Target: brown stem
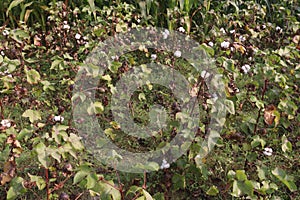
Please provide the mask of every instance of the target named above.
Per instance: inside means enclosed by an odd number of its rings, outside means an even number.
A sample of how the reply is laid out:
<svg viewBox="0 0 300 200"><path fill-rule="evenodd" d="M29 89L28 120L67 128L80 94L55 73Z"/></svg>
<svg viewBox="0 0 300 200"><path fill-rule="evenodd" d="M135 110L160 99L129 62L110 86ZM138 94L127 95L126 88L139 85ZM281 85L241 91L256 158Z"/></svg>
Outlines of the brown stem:
<svg viewBox="0 0 300 200"><path fill-rule="evenodd" d="M147 188L146 184L147 180L147 178L146 174L147 176L146 171L144 171L144 182L142 188L145 189Z"/></svg>
<svg viewBox="0 0 300 200"><path fill-rule="evenodd" d="M121 198L122 200L125 199L123 191L123 188L120 178L118 171L116 171L116 175L118 179L119 188L118 189L121 195Z"/></svg>
<svg viewBox="0 0 300 200"><path fill-rule="evenodd" d="M50 188L49 185L49 172L48 168L45 168L45 172L46 184L47 200L51 199L50 198L50 196L51 192L49 188Z"/></svg>
<svg viewBox="0 0 300 200"><path fill-rule="evenodd" d="M0 109L1 117L0 115L1 119L4 119L4 112L2 102L2 100L0 100Z"/></svg>
<svg viewBox="0 0 300 200"><path fill-rule="evenodd" d="M264 101L265 91L266 93L268 83L268 79L265 79L264 84L263 90L262 92L261 101ZM258 112L258 116L257 117L255 126L254 130L254 134L256 134L258 126L259 121L261 114L262 108L260 108Z"/></svg>

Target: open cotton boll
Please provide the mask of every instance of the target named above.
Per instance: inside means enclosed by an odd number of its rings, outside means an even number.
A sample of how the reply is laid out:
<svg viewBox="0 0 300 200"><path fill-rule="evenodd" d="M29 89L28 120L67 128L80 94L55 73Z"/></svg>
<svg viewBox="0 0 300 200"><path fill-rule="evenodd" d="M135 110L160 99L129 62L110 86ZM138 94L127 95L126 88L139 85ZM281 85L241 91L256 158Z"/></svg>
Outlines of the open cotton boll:
<svg viewBox="0 0 300 200"><path fill-rule="evenodd" d="M162 169L166 169L170 167L170 165L164 158L163 161L160 167Z"/></svg>
<svg viewBox="0 0 300 200"><path fill-rule="evenodd" d="M174 56L179 57L181 57L181 51L177 50L176 52L175 50Z"/></svg>
<svg viewBox="0 0 300 200"><path fill-rule="evenodd" d="M230 44L228 41L224 41L221 43L221 47L224 48L229 48Z"/></svg>
<svg viewBox="0 0 300 200"><path fill-rule="evenodd" d="M3 119L1 122L1 124L2 126L7 128L11 127L11 123L10 120L6 119Z"/></svg>
<svg viewBox="0 0 300 200"><path fill-rule="evenodd" d="M54 116L53 121L58 122L63 122L64 121L64 117L60 116Z"/></svg>
<svg viewBox="0 0 300 200"><path fill-rule="evenodd" d="M247 74L250 70L251 69L250 65L246 64L242 66L242 70L244 74Z"/></svg>
<svg viewBox="0 0 300 200"><path fill-rule="evenodd" d="M179 26L178 31L184 33L185 31L186 30L182 27L180 27Z"/></svg>
<svg viewBox="0 0 300 200"><path fill-rule="evenodd" d="M264 148L263 154L267 156L271 156L273 153L273 149L268 147Z"/></svg>

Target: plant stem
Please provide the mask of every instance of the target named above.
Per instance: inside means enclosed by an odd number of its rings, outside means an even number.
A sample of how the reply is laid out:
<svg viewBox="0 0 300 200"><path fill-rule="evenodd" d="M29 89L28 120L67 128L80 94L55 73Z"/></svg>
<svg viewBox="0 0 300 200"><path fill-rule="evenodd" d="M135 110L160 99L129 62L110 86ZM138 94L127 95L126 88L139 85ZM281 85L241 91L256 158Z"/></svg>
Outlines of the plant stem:
<svg viewBox="0 0 300 200"><path fill-rule="evenodd" d="M254 130L254 134L258 133L257 132L258 125L261 114L262 108L260 108L258 112L258 116L257 117L255 126ZM268 79L265 79L264 81L264 85L261 98L261 101L264 101L265 91L266 93L268 83Z"/></svg>

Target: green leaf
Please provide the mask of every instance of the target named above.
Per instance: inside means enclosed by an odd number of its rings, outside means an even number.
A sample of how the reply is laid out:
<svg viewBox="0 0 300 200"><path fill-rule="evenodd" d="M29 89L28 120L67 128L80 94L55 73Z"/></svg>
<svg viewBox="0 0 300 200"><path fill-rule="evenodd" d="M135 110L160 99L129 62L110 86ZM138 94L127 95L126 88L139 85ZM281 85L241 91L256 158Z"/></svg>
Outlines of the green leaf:
<svg viewBox="0 0 300 200"><path fill-rule="evenodd" d="M289 152L293 151L292 150L292 146L291 142L287 139L286 135L283 135L282 138L282 147L281 145L282 150L284 153Z"/></svg>
<svg viewBox="0 0 300 200"><path fill-rule="evenodd" d="M25 0L15 0L11 2L6 12L7 17L8 15L8 14L12 8L16 7L17 6Z"/></svg>
<svg viewBox="0 0 300 200"><path fill-rule="evenodd" d="M111 72L116 73L118 72L119 67L123 66L122 65L122 63L121 62L113 61L109 67L108 67Z"/></svg>
<svg viewBox="0 0 300 200"><path fill-rule="evenodd" d="M12 180L10 183L10 187L7 193L6 198L8 200L13 200L20 196L22 194L26 193L27 189L23 187L23 183L24 179L20 177L17 177L13 179Z"/></svg>
<svg viewBox="0 0 300 200"><path fill-rule="evenodd" d="M26 142L27 138L28 138L32 135L33 131L34 130L30 130L25 128L23 129L19 132L17 136L17 140L22 140L24 137Z"/></svg>
<svg viewBox="0 0 300 200"><path fill-rule="evenodd" d="M29 70L26 68L25 67L25 71L27 78L27 82L31 84L37 84L40 80L40 76L39 72L34 69Z"/></svg>
<svg viewBox="0 0 300 200"><path fill-rule="evenodd" d="M28 177L29 176L31 181L36 183L37 186L39 190L43 190L46 186L46 183L44 179L40 176L38 176L32 175L28 173Z"/></svg>
<svg viewBox="0 0 300 200"><path fill-rule="evenodd" d="M263 149L266 143L265 140L262 139L258 136L260 135L256 135L253 137L253 141L251 143L252 148L256 147L260 144Z"/></svg>
<svg viewBox="0 0 300 200"><path fill-rule="evenodd" d="M83 150L84 148L83 144L81 143L80 139L76 134L72 133L70 133L69 141L72 145L74 149L79 150Z"/></svg>
<svg viewBox="0 0 300 200"><path fill-rule="evenodd" d="M41 116L39 111L36 111L34 110L29 109L25 111L22 115L22 117L28 117L31 123L32 123L37 120L41 120Z"/></svg>
<svg viewBox="0 0 300 200"><path fill-rule="evenodd" d="M78 183L86 177L89 173L90 172L85 170L82 170L78 171L75 175L73 180L73 184L77 184Z"/></svg>
<svg viewBox="0 0 300 200"><path fill-rule="evenodd" d="M98 179L97 175L94 173L90 174L87 176L87 183L86 185L87 189L93 189L91 188L95 187L96 183L97 183Z"/></svg>
<svg viewBox="0 0 300 200"><path fill-rule="evenodd" d="M211 186L207 192L206 193L207 195L212 196L216 196L219 192L218 188L215 186Z"/></svg>
<svg viewBox="0 0 300 200"><path fill-rule="evenodd" d="M95 5L94 0L88 0L88 2L90 6L92 12L95 20L96 20L96 9Z"/></svg>
<svg viewBox="0 0 300 200"><path fill-rule="evenodd" d="M180 189L185 189L186 185L185 178L185 176L181 175L176 173L176 174L173 175L172 180L174 190L176 191Z"/></svg>
<svg viewBox="0 0 300 200"><path fill-rule="evenodd" d="M235 114L235 109L233 101L229 100L226 99L224 103L225 103L226 109L229 113L234 114Z"/></svg>
<svg viewBox="0 0 300 200"><path fill-rule="evenodd" d="M245 173L245 170L236 170L236 177L239 181L243 181L247 180L247 177Z"/></svg>
<svg viewBox="0 0 300 200"><path fill-rule="evenodd" d="M53 85L48 81L41 81L41 82L43 85L43 90L45 91L50 90L55 91L55 89Z"/></svg>
<svg viewBox="0 0 300 200"><path fill-rule="evenodd" d="M291 192L293 192L297 190L297 187L295 183L294 182L292 177L287 175L285 171L277 167L273 170L272 169L272 174L277 178L284 184L286 185Z"/></svg>
<svg viewBox="0 0 300 200"><path fill-rule="evenodd" d="M38 159L41 164L46 168L50 167L48 165L47 150L46 152L47 148L44 144L45 143L40 142L35 148L35 152L36 151L38 155Z"/></svg>
<svg viewBox="0 0 300 200"><path fill-rule="evenodd" d="M50 70L54 69L58 66L60 66L60 65L63 61L63 59L59 57L58 57L53 61L52 61L51 65Z"/></svg>
<svg viewBox="0 0 300 200"><path fill-rule="evenodd" d="M152 196L145 190L143 189L142 191L145 198L145 200L153 200Z"/></svg>

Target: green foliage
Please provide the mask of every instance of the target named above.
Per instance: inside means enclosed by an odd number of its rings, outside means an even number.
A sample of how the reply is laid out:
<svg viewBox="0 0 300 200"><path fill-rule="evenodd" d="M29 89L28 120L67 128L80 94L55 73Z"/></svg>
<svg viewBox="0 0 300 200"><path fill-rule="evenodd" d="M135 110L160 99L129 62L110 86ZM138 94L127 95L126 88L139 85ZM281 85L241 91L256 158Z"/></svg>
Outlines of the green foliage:
<svg viewBox="0 0 300 200"><path fill-rule="evenodd" d="M300 100L299 29L299 1L216 1L174 0L170 1L154 0L135 1L131 0L124 2L119 1L81 0L58 1L52 0L31 1L27 0L2 0L0 4L0 143L1 150L0 157L0 196L7 199L59 199L64 194L68 194L70 199L86 199L93 196L103 199L207 199L211 198L222 199L238 198L259 199L295 199L299 196L300 174L299 168L300 158L300 115L299 104ZM197 134L187 154L164 169L160 169L161 163L152 162L146 168L155 169L156 173L132 174L119 172L100 163L85 148L72 120L71 111L71 101L86 101L88 93L84 92L72 95L75 76L79 70L87 70L87 75L95 77L99 75L98 68L86 68L84 62L86 57L99 42L118 33L124 33L130 29L149 25L162 27L183 32L199 42L204 50L215 59L218 72L222 74L225 85L226 100L223 106L227 113L226 120L218 121L224 125L222 132L213 132L215 140L209 140L208 146L216 145L214 150L205 158L196 157L199 151L206 151L200 148L208 125L213 97L205 92L206 87L197 85L200 74L194 71L189 63L182 59L174 57L172 53L142 48L138 51L128 53L115 60L101 78L97 92L97 101L84 109L88 114L96 116L106 135L118 146L134 152L148 151L165 145L174 137L172 130L178 128L179 120L186 120L184 112L177 112L176 100L168 89L150 83L136 90L130 100L132 111L131 115L136 123L146 125L153 120L157 123L164 120L168 123L166 130L148 139L140 139L125 134L111 115L111 96L116 90L115 85L121 74L141 64L155 61L175 69L190 81L190 85L195 90L200 103L199 108L204 114L201 118ZM148 112L154 104L164 105L166 112L160 118L156 118L158 111ZM111 154L111 159L123 159L114 150ZM156 55L155 60L151 58L152 53ZM105 145L102 141L98 141L99 145ZM84 121L78 123L85 125Z"/></svg>

